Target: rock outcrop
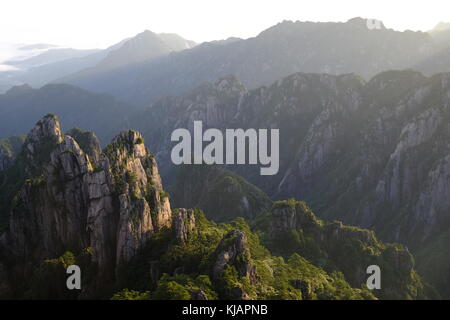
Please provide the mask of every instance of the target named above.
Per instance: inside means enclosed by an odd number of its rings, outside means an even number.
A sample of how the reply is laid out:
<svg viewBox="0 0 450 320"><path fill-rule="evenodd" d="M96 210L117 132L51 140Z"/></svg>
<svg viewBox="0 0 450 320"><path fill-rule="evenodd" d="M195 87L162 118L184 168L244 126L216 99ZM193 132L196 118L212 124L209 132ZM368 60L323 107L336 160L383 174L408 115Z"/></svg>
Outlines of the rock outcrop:
<svg viewBox="0 0 450 320"><path fill-rule="evenodd" d="M207 296L205 292L201 290L191 290L190 292L192 301L193 300L208 300Z"/></svg>
<svg viewBox="0 0 450 320"><path fill-rule="evenodd" d="M165 227L170 227L172 222L169 198L164 192L155 160L144 145L143 137L135 130L122 133L114 139L112 144L106 148L105 152L110 162L110 173L114 182L115 192L118 196L119 216L117 239L117 261L128 261L156 230L158 231Z"/></svg>
<svg viewBox="0 0 450 320"><path fill-rule="evenodd" d="M25 140L22 159L19 164L27 175L12 202L9 227L3 236L3 247L11 256L25 264L41 261L59 256L66 250L78 252L86 248L92 248L92 259L104 276L112 276L117 266L130 260L146 242L153 233L167 227L171 227L172 221L170 203L163 189L156 162L144 144L142 136L136 131L125 131L119 134L102 154L94 135L72 130L75 136L63 135L58 119L51 114L40 120ZM82 150L80 143L88 152Z"/></svg>
<svg viewBox="0 0 450 320"><path fill-rule="evenodd" d="M173 227L177 241L182 244L186 243L190 235L195 232L196 223L194 211L191 209L187 209L181 208L173 211Z"/></svg>
<svg viewBox="0 0 450 320"><path fill-rule="evenodd" d="M237 230L233 230L226 234L219 244L214 255L215 257L215 262L213 266L212 275L213 279L219 280L223 277L223 273L227 267L233 267L237 272L238 277L246 278L250 284L255 284L258 278L255 265L251 261L251 256L247 237L244 232ZM237 285L224 294L232 299L245 300L250 299L249 292L246 292L245 288L240 285Z"/></svg>
<svg viewBox="0 0 450 320"><path fill-rule="evenodd" d="M376 265L380 267L384 280L388 279L382 289L373 293L380 298L397 299L416 298L424 293L409 291L408 286L417 282L414 267L414 260L407 248L397 244L385 244L378 241L373 231L347 226L338 221L330 222L325 222L316 218L314 214L305 203L292 200L275 203L272 213L271 232L270 232L273 243L278 243L278 246L271 248L274 252L288 257L293 253L299 253L313 263L329 270L343 272L346 280L355 287L359 287L365 284L367 277L366 268L371 265ZM403 296L398 296L399 292L403 292ZM306 289L300 286L302 290Z"/></svg>
<svg viewBox="0 0 450 320"><path fill-rule="evenodd" d="M89 131L85 131L77 128L75 128L68 131L66 135L70 136L76 140L80 147L90 158L91 162L96 163L100 160L101 151L100 143L95 133Z"/></svg>

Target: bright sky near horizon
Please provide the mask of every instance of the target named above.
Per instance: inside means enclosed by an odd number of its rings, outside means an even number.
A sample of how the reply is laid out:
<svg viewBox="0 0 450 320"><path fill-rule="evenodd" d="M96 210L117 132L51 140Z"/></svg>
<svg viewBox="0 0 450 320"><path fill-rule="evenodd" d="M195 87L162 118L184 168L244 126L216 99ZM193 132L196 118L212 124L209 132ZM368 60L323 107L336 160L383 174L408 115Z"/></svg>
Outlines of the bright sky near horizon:
<svg viewBox="0 0 450 320"><path fill-rule="evenodd" d="M425 1L405 0L308 0L183 0L1 0L0 5L0 43L30 44L37 43L47 43L78 48L103 48L148 29L158 33L165 32L177 33L185 38L200 42L226 38L233 36L244 38L255 36L263 30L283 20L320 21L344 21L357 16L382 20L386 27L402 31L406 29L428 31L441 21L450 22L450 0L429 0Z"/></svg>

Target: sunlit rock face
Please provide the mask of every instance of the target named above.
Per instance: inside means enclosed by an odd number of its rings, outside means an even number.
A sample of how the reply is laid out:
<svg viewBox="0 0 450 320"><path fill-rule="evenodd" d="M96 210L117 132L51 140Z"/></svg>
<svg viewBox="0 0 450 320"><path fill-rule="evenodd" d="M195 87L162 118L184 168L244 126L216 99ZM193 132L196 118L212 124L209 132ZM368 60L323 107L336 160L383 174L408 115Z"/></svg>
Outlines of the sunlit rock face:
<svg viewBox="0 0 450 320"><path fill-rule="evenodd" d="M57 116L47 116L40 121L27 137L24 144L23 154L19 161L28 176L14 198L14 202L10 214L9 229L3 236L3 246L16 258L28 263L59 256L67 249L78 251L89 248L92 253L92 258L101 270L112 273L120 263L129 261L146 242L154 232L171 227L172 221L170 203L163 189L156 162L144 144L142 136L136 131L126 131L119 134L103 153L99 148L98 141L92 136L82 142L89 151L89 156L72 136L62 134Z"/></svg>

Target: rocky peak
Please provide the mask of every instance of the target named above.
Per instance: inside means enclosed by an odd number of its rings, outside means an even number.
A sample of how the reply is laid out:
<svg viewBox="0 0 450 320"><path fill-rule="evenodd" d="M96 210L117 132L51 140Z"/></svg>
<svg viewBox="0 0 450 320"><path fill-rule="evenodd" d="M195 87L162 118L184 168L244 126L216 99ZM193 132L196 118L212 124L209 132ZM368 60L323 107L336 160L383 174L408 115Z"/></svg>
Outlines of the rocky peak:
<svg viewBox="0 0 450 320"><path fill-rule="evenodd" d="M105 148L105 153L111 162L113 173L117 184L122 185L124 181L128 187L136 191L141 191L141 196L145 196L145 192L151 189L154 191L162 191L162 183L158 171L156 161L153 156L144 144L144 138L139 132L132 130L122 132L114 138L112 143ZM120 176L119 172L125 173ZM159 198L159 194L155 197Z"/></svg>
<svg viewBox="0 0 450 320"><path fill-rule="evenodd" d="M62 176L63 174L66 178L73 179L78 176L86 174L93 171L92 164L88 158L86 154L81 148L75 139L70 136L65 136L64 139L50 155L50 161L49 165L45 168L48 173L49 168L53 169L60 165L60 167L63 171Z"/></svg>
<svg viewBox="0 0 450 320"><path fill-rule="evenodd" d="M25 142L26 148L31 143L41 144L48 140L54 140L59 143L63 141L63 135L61 130L60 123L56 115L49 114L37 122L35 127L31 131L28 135ZM38 152L41 150L35 150Z"/></svg>
<svg viewBox="0 0 450 320"><path fill-rule="evenodd" d="M251 255L247 237L245 233L239 230L232 230L224 236L217 248L214 255L216 257L212 272L213 279L220 280L227 266L234 267L237 272L239 277L246 277L252 285L256 282L258 278L255 265L251 262ZM226 294L233 299L246 300L250 297L243 287L236 287Z"/></svg>
<svg viewBox="0 0 450 320"><path fill-rule="evenodd" d="M116 150L125 150L131 155L135 157L143 157L148 154L144 145L144 138L139 132L132 130L122 132L113 139L112 145L118 149Z"/></svg>
<svg viewBox="0 0 450 320"><path fill-rule="evenodd" d="M25 170L30 176L35 175L48 159L48 156L56 146L64 140L64 136L61 129L59 120L56 115L48 114L36 123L35 127L30 131L25 140L23 150L26 161L26 168Z"/></svg>
<svg viewBox="0 0 450 320"><path fill-rule="evenodd" d="M93 169L92 165L86 155L75 140L69 136L63 137L60 130L59 121L54 117L46 117L30 132L25 142L27 158L22 159L22 164L28 172L28 177L17 192L12 201L9 228L6 246L12 255L18 259L24 259L29 263L58 256L69 248L85 248L89 246L86 230L87 212L89 204L85 183L87 178ZM55 145L56 140L61 143Z"/></svg>
<svg viewBox="0 0 450 320"><path fill-rule="evenodd" d="M49 114L37 123L25 140L25 150L26 156L23 160L26 167L31 166L38 175L29 175L30 179L26 180L14 198L10 217L10 227L5 237L5 246L10 254L26 264L60 256L66 250L70 249L78 252L90 247L92 251L92 259L106 277L111 276L118 265L131 259L146 242L152 234L166 227L171 227L172 221L169 198L163 189L154 158L144 145L142 135L134 131L121 132L101 154L94 134L78 130L69 131L75 136L63 135L57 117ZM83 147L89 150L90 156L84 151Z"/></svg>
<svg viewBox="0 0 450 320"><path fill-rule="evenodd" d="M114 182L114 193L118 195L119 211L118 240L116 255L118 261L127 261L132 258L153 233L172 225L172 216L168 194L162 188L161 179L158 172L156 161L144 144L144 140L141 134L132 130L122 132L113 139L112 144L106 147L105 154L109 162L111 178Z"/></svg>
<svg viewBox="0 0 450 320"><path fill-rule="evenodd" d="M272 223L271 238L272 243L290 243L289 245L272 248L273 252L288 257L295 253L299 253L314 264L321 265L330 270L343 272L346 280L355 287L360 287L367 279L366 269L370 264L381 266L385 278L398 279L387 286L383 287L381 291L375 293L376 297L387 298L392 298L394 292L400 288L405 292L409 291L407 283L411 284L415 282L414 260L407 248L397 244L388 244L379 242L373 231L345 225L339 221L327 222L317 219L314 214L305 203L292 200L276 202L272 210ZM411 292L411 296L418 294ZM317 252L310 255L312 251ZM294 240L297 236L299 240Z"/></svg>
<svg viewBox="0 0 450 320"><path fill-rule="evenodd" d="M58 118L52 114L48 114L43 118L36 123L35 127L31 130L26 139L24 145L26 150L31 157L34 154L39 154L45 150L41 150L50 143L55 144L61 143L63 140L63 136Z"/></svg>
<svg viewBox="0 0 450 320"><path fill-rule="evenodd" d="M114 50L109 51L108 54L93 70L105 70L118 68L133 64L149 61L158 57L161 57L175 51L178 51L193 47L196 44L191 41L186 40L179 36L174 34L157 34L149 30L146 30L133 37L124 41L122 45Z"/></svg>
<svg viewBox="0 0 450 320"><path fill-rule="evenodd" d="M369 245L377 246L377 241L373 232L368 230L346 226L341 221L325 222L318 219L305 202L297 201L293 199L283 201L279 201L274 204L271 214L272 219L271 230L272 235L292 230L301 230L306 233L318 238L318 242L322 241L326 241L330 243L337 243L341 241L345 241L349 238L356 239Z"/></svg>
<svg viewBox="0 0 450 320"><path fill-rule="evenodd" d="M247 261L250 259L250 254L247 237L243 231L237 230L233 230L226 234L219 244L217 250L216 248L217 258L216 263L214 267L214 277L217 278L223 270L226 264L231 265L240 257Z"/></svg>
<svg viewBox="0 0 450 320"><path fill-rule="evenodd" d="M185 244L190 234L195 231L196 222L195 215L194 211L191 209L187 209L182 208L176 209L173 213L173 227L175 234L176 239L182 244Z"/></svg>
<svg viewBox="0 0 450 320"><path fill-rule="evenodd" d="M320 223L315 216L304 202L297 202L293 200L288 200L275 203L272 212L272 233L275 232L292 230L308 228L316 226Z"/></svg>
<svg viewBox="0 0 450 320"><path fill-rule="evenodd" d="M441 21L435 26L431 32L439 32L446 31L450 30L450 23L448 22L443 22Z"/></svg>
<svg viewBox="0 0 450 320"><path fill-rule="evenodd" d="M66 135L70 136L77 141L82 150L86 152L86 154L90 157L91 161L95 163L99 161L100 159L101 150L100 143L97 137L93 132L87 131L82 130L77 128L74 128L67 132Z"/></svg>

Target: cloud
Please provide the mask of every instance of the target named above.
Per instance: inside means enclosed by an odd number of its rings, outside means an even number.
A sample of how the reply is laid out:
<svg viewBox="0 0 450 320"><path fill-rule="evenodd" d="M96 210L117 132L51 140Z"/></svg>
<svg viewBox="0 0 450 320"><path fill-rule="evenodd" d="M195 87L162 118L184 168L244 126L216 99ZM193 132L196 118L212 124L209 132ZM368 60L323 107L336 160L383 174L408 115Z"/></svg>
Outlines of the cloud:
<svg viewBox="0 0 450 320"><path fill-rule="evenodd" d="M10 71L14 71L18 70L17 68L13 66L0 64L0 72Z"/></svg>
<svg viewBox="0 0 450 320"><path fill-rule="evenodd" d="M24 60L40 54L54 47L45 46L41 45L31 46L26 46L22 44L18 44L0 43L0 71L4 71L17 70L15 67L5 64L5 62L13 60Z"/></svg>

